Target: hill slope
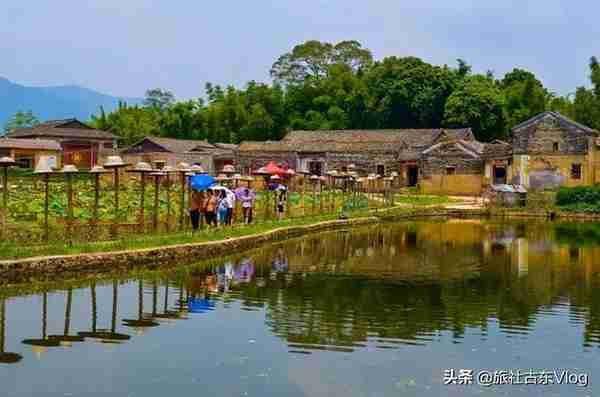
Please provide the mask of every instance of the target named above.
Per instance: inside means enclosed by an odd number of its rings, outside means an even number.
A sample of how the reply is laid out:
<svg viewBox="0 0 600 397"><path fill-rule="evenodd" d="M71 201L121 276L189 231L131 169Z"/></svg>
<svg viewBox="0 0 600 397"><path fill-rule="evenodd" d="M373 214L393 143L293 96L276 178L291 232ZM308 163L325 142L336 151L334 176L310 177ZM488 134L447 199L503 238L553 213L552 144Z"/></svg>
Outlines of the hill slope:
<svg viewBox="0 0 600 397"><path fill-rule="evenodd" d="M59 119L75 117L83 121L89 120L92 114L97 114L101 105L108 112L116 108L120 100L132 104L141 103L142 99L136 98L119 98L104 94L79 86L31 87L20 85L0 77L0 131L8 119L18 111L26 111L30 110L37 116L40 121L51 119Z"/></svg>

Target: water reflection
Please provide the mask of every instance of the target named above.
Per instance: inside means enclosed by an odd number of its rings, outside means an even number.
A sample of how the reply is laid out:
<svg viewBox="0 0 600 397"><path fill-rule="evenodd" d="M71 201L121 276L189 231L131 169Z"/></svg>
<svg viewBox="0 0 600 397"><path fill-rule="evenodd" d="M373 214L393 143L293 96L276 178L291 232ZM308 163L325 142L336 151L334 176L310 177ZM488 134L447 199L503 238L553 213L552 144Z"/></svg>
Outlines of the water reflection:
<svg viewBox="0 0 600 397"><path fill-rule="evenodd" d="M560 326L581 330L583 347L590 348L600 345L600 278L600 241L591 243L589 226L562 224L513 223L503 224L474 221L446 221L368 228L350 232L330 233L284 243L215 265L194 267L185 276L164 274L129 282L114 281L105 286L91 282L88 288L91 298L89 313L72 312L73 289L67 289L63 333L47 336L47 293L42 294L41 338L22 341L38 351L85 340L113 343L125 342L144 343L117 328L119 323L141 336L147 329L184 319L210 321L214 312L225 310L257 311L264 313L265 328L287 344L287 351L296 354L309 354L319 351L351 352L362 349L388 350L408 346L426 346L446 339L460 345L471 335L486 341L492 327L505 338L528 338L542 319L555 318L562 322ZM87 322L91 316L91 329L71 334L71 316L85 316ZM98 313L103 304L112 314L110 328L97 328ZM21 359L4 352L5 304L2 300L1 362ZM589 237L583 243L565 240L572 227ZM98 299L97 288L112 291L111 299ZM19 304L21 310L34 310L34 303L30 299ZM119 289L135 293L119 302ZM16 330L24 336L34 332L16 325ZM244 327L241 319L223 326ZM121 312L131 313L132 318L118 318Z"/></svg>
<svg viewBox="0 0 600 397"><path fill-rule="evenodd" d="M7 364L13 364L17 363L22 360L22 356L17 353L7 352L5 349L6 325L6 302L4 298L0 298L0 363Z"/></svg>

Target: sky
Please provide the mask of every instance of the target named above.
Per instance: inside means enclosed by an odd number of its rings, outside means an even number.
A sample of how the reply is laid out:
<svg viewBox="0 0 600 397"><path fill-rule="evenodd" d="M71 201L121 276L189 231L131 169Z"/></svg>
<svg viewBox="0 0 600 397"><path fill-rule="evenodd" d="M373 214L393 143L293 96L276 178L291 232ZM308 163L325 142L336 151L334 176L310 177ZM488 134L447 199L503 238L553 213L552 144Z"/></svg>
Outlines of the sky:
<svg viewBox="0 0 600 397"><path fill-rule="evenodd" d="M147 89L157 87L173 91L179 100L203 96L205 83L242 86L249 80L269 81L268 71L275 60L295 45L311 39L335 43L344 40L357 40L372 51L376 59L392 56L417 56L431 63L455 65L457 58L465 59L477 73L492 70L498 77L518 66L535 73L550 90L563 94L574 92L577 86L588 85L588 62L592 55L600 56L600 1L593 0L260 0L0 0L0 76L21 84L40 86L76 84L114 95L141 97Z"/></svg>

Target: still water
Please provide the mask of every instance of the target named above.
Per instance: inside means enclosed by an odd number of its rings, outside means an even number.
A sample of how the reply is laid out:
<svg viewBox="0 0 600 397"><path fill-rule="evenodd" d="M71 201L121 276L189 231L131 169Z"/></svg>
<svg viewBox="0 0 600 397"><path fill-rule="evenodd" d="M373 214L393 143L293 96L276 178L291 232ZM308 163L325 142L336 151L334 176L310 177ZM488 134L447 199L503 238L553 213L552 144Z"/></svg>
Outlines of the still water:
<svg viewBox="0 0 600 397"><path fill-rule="evenodd" d="M143 278L104 280L40 294L8 297L0 302L2 354L0 368L0 395L8 397L43 396L386 396L591 396L600 394L600 227L594 224L504 223L468 220L449 220L390 225L323 234L287 242L211 264L200 265L169 273L146 274ZM483 370L501 380L520 384L489 386L478 384ZM545 372L546 382L562 381L562 385L526 385L541 382Z"/></svg>

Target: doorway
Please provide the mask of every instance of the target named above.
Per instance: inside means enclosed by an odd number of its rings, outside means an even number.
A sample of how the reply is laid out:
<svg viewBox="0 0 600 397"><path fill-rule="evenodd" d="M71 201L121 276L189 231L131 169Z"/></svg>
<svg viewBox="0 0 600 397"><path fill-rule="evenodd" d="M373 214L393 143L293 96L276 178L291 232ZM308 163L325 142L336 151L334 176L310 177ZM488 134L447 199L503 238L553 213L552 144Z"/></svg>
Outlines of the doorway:
<svg viewBox="0 0 600 397"><path fill-rule="evenodd" d="M494 166L493 173L493 182L495 185L502 184L506 184L507 182L507 176L506 167L500 166Z"/></svg>
<svg viewBox="0 0 600 397"><path fill-rule="evenodd" d="M418 170L418 166L408 166L407 171L408 187L413 187L417 185L418 181L418 174L419 174Z"/></svg>

